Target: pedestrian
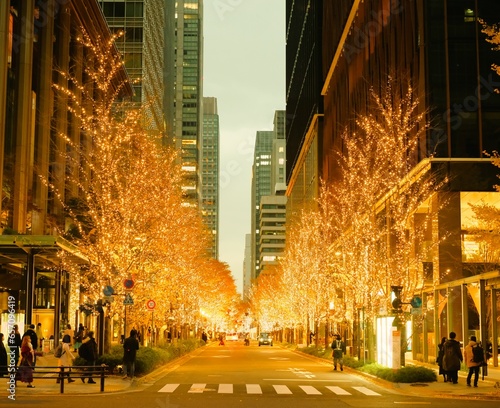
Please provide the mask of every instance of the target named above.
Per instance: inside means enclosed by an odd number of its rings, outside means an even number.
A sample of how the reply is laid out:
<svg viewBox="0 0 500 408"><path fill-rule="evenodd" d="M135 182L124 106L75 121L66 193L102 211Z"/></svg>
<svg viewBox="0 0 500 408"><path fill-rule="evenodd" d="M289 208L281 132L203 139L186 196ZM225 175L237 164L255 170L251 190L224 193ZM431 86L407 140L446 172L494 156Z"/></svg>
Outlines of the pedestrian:
<svg viewBox="0 0 500 408"><path fill-rule="evenodd" d="M203 331L201 337L204 342L207 343L208 339L208 337L205 331Z"/></svg>
<svg viewBox="0 0 500 408"><path fill-rule="evenodd" d="M40 351L43 351L43 343L44 339L43 335L42 324L40 321L37 325L36 330L36 334L38 338L38 344Z"/></svg>
<svg viewBox="0 0 500 408"><path fill-rule="evenodd" d="M82 323L80 323L77 332L76 330L74 345L74 351L77 351L80 346L81 346L83 339L85 335L85 329Z"/></svg>
<svg viewBox="0 0 500 408"><path fill-rule="evenodd" d="M71 344L71 336L68 334L64 334L62 341L62 353L58 360L58 366L61 367L60 372L63 372L62 380L64 381L64 375L66 375L68 379L68 384L75 381L70 377L72 361L73 361L75 357L71 352L70 346ZM56 382L60 383L61 378L59 377Z"/></svg>
<svg viewBox="0 0 500 408"><path fill-rule="evenodd" d="M21 357L18 368L16 374L16 381L28 383L27 388L35 388L32 384L33 380L34 351L31 342L31 337L28 335L23 337L21 347Z"/></svg>
<svg viewBox="0 0 500 408"><path fill-rule="evenodd" d="M7 351L4 342L4 334L0 332L0 378L4 377L3 376L8 374L8 362Z"/></svg>
<svg viewBox="0 0 500 408"><path fill-rule="evenodd" d="M223 334L220 334L219 337L219 346L223 345L222 346L226 345L225 344L224 342L224 338Z"/></svg>
<svg viewBox="0 0 500 408"><path fill-rule="evenodd" d="M97 344L95 340L93 331L89 331L86 337L82 340L82 344L78 349L79 356L85 360L85 366L92 366L87 370L93 372L95 364L97 360L98 356L98 351ZM85 383L85 378L88 378L88 383L93 384L97 383L93 379L91 372L90 375L81 377L82 382Z"/></svg>
<svg viewBox="0 0 500 408"><path fill-rule="evenodd" d="M25 336L29 336L31 340L31 345L34 352L33 354L34 358L33 363L33 368L36 364L36 355L38 344L38 337L36 334L35 329L35 325L31 324L28 329L23 335L23 339Z"/></svg>
<svg viewBox="0 0 500 408"><path fill-rule="evenodd" d="M74 338L75 334L73 330L72 329L71 324L67 324L66 327L67 328L63 331L62 335L63 339L65 335L69 335L70 337L70 345L71 347L74 343Z"/></svg>
<svg viewBox="0 0 500 408"><path fill-rule="evenodd" d="M485 361L483 352L483 361L477 362L473 361L474 354L473 349L479 347L476 336L471 336L470 340L468 344L464 350L464 357L466 364L469 369L467 379L467 386L471 387L471 378L474 373L474 387L478 387L479 369Z"/></svg>
<svg viewBox="0 0 500 408"><path fill-rule="evenodd" d="M458 371L460 370L461 362L463 361L463 357L459 342L455 339L457 334L454 332L450 332L448 340L444 344L444 349L445 351L443 359L443 367L446 372L448 376L448 380L454 384L458 384Z"/></svg>
<svg viewBox="0 0 500 408"><path fill-rule="evenodd" d="M19 361L20 353L22 342L21 336L19 330L19 328L17 324L15 324L11 333L9 336L8 343L9 348L11 351L14 350L14 353L15 363L17 367Z"/></svg>
<svg viewBox="0 0 500 408"><path fill-rule="evenodd" d="M438 346L438 355L436 359L436 361L439 367L439 375L443 375L444 381L445 382L447 382L447 372L444 370L443 365L444 349L444 345L448 338L444 337L443 337L440 344Z"/></svg>
<svg viewBox="0 0 500 408"><path fill-rule="evenodd" d="M340 370L343 371L343 355L345 354L346 350L346 346L340 335L336 335L336 339L332 342L331 348L333 349L333 358L334 370L337 370L337 366L339 363L340 367Z"/></svg>
<svg viewBox="0 0 500 408"><path fill-rule="evenodd" d="M125 339L123 346L124 350L123 360L124 366L123 364L124 374L123 379L131 378L133 381L135 372L135 363L137 350L139 349L139 342L137 338L137 332L135 329L131 329L129 337Z"/></svg>

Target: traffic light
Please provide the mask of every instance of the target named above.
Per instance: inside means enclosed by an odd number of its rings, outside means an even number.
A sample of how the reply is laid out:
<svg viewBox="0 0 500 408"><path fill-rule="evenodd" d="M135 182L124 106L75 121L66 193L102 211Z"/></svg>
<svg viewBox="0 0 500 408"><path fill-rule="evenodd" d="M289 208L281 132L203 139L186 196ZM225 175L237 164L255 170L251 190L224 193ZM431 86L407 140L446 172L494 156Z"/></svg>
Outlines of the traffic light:
<svg viewBox="0 0 500 408"><path fill-rule="evenodd" d="M391 286L391 289L394 295L394 299L392 301L392 305L395 310L400 311L403 303L400 298L401 294L402 286Z"/></svg>

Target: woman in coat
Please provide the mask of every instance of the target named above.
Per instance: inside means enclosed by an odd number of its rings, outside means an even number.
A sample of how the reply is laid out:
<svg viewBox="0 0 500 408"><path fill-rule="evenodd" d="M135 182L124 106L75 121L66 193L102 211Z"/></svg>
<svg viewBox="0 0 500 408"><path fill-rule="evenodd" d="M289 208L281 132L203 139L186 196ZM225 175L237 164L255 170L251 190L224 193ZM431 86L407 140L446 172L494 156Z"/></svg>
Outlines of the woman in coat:
<svg viewBox="0 0 500 408"><path fill-rule="evenodd" d="M471 387L471 378L474 373L474 387L478 387L479 369L482 364L482 362L474 362L473 359L474 354L472 349L479 346L476 336L472 336L468 344L464 350L464 359L469 371L468 370L467 382L467 386ZM484 353L483 355L483 361L484 363Z"/></svg>
<svg viewBox="0 0 500 408"><path fill-rule="evenodd" d="M27 388L33 388L35 387L31 384L33 380L34 350L31 344L31 340L30 336L24 336L22 340L21 349L21 357L16 375L16 381L19 381L28 383Z"/></svg>
<svg viewBox="0 0 500 408"><path fill-rule="evenodd" d="M448 338L444 337L443 337L440 344L438 346L438 355L436 361L439 367L439 375L443 375L444 381L445 382L447 382L447 372L444 370L443 365L444 349L444 345Z"/></svg>
<svg viewBox="0 0 500 408"><path fill-rule="evenodd" d="M74 380L70 378L70 368L75 357L71 352L70 346L71 342L71 338L69 334L65 334L62 340L62 354L58 361L58 366L64 368L63 372L68 378L68 383L74 382ZM60 378L58 378L56 383L60 383Z"/></svg>

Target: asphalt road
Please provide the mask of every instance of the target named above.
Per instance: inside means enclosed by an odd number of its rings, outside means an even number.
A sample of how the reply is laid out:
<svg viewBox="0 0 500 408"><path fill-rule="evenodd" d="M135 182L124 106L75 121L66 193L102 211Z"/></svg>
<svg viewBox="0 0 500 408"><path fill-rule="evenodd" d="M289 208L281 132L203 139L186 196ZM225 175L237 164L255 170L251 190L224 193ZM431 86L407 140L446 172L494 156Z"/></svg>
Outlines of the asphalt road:
<svg viewBox="0 0 500 408"><path fill-rule="evenodd" d="M131 407L138 408L222 408L230 407L255 408L334 407L338 408L349 407L370 408L403 406L410 407L425 406L462 408L487 407L499 407L499 401L478 401L437 398L404 394L373 382L350 371L333 371L330 364L278 347L252 345L247 347L241 342L227 342L225 346L210 345L165 368L161 375L141 381L121 392L103 394L67 395L38 395L23 391L16 401L0 400L0 406L8 406L66 408L74 405L93 408Z"/></svg>

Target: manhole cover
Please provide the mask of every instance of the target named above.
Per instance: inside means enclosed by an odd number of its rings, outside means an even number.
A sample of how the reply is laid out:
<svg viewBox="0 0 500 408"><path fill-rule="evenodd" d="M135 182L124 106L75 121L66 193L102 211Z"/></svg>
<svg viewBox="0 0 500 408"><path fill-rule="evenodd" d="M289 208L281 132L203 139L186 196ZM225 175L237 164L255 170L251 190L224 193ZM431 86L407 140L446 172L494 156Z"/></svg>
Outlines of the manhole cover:
<svg viewBox="0 0 500 408"><path fill-rule="evenodd" d="M410 385L410 386L419 387L425 387L429 385L425 383L413 383L411 384Z"/></svg>

